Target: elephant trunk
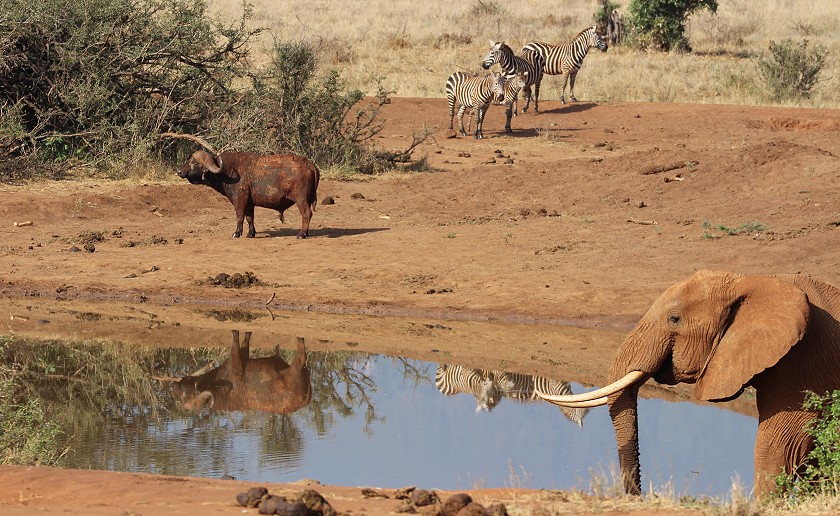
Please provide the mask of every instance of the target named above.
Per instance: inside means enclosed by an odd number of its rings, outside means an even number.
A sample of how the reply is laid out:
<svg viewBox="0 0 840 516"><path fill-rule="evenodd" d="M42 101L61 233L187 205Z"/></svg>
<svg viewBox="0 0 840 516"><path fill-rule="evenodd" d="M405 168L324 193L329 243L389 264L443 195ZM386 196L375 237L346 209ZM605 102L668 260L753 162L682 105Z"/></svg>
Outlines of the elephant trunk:
<svg viewBox="0 0 840 516"><path fill-rule="evenodd" d="M639 453L638 415L637 402L639 383L609 397L608 405L615 432L624 492L629 495L641 496L641 485Z"/></svg>
<svg viewBox="0 0 840 516"><path fill-rule="evenodd" d="M646 373L639 380L623 390L608 397L608 406L615 433L623 485L625 494L637 496L641 495L641 482L639 452L638 403L638 391L647 379L659 372L665 362L670 358L671 344L668 334L658 330L654 318L648 313L637 325L620 346L612 365L608 378L610 382L623 377L629 371L640 371Z"/></svg>

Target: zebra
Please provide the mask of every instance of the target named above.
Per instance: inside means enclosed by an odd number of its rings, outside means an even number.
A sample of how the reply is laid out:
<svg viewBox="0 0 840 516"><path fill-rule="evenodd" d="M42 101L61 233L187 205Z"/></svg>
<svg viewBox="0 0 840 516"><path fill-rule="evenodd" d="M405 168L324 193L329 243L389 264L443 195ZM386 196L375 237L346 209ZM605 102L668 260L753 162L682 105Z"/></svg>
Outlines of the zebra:
<svg viewBox="0 0 840 516"><path fill-rule="evenodd" d="M498 75L497 80L496 90L501 92L502 100L500 101L506 105L506 118L505 133L511 133L512 106L515 105L519 92L526 86L527 82L528 72L518 72L510 79L500 74ZM536 109L536 101L535 103L535 111Z"/></svg>
<svg viewBox="0 0 840 516"><path fill-rule="evenodd" d="M527 72L520 72L515 75L513 79L509 79L499 73L494 73L496 83L494 86L494 104L504 104L506 107L506 119L505 132L508 133L512 132L511 126L512 110L512 105L515 101L520 91L525 85L527 76ZM468 131L470 130L472 121L472 115L468 120Z"/></svg>
<svg viewBox="0 0 840 516"><path fill-rule="evenodd" d="M505 95L500 88L496 73L481 77L468 74L460 71L456 71L450 75L446 82L446 89L450 118L450 130L452 130L456 101L459 105L458 116L461 135L466 136L463 121L464 112L468 107L472 109L470 117L470 127L472 122L472 114L476 114L476 127L474 136L477 140L483 138L483 118L492 101L502 103Z"/></svg>
<svg viewBox="0 0 840 516"><path fill-rule="evenodd" d="M488 69L495 64L499 64L505 77L512 80L517 73L527 72L524 88L524 95L526 104L522 111L526 113L531 101L531 85L534 85L534 111L538 113L538 102L540 85L543 77L544 59L539 53L529 50L522 52L520 56L515 56L511 48L503 42L496 42L490 41L491 48L482 62L482 68ZM513 116L518 115L518 93L513 102Z"/></svg>
<svg viewBox="0 0 840 516"><path fill-rule="evenodd" d="M495 371L491 374L496 379L503 396L524 402L538 401L542 399L538 393L553 395L567 395L572 394L570 383L560 380L554 380L539 376L534 376L520 373ZM583 421L589 410L588 408L577 408L559 407L566 418L582 427Z"/></svg>
<svg viewBox="0 0 840 516"><path fill-rule="evenodd" d="M550 75L563 75L564 79L560 99L562 103L566 103L564 96L567 82L569 86L570 101L576 102L577 100L574 95L574 86L577 74L590 48L597 48L603 52L607 52L608 46L601 28L596 25L583 30L568 43L558 46L540 42L533 42L526 44L523 48L523 52L527 50L538 53L542 57L544 64L544 73Z"/></svg>
<svg viewBox="0 0 840 516"><path fill-rule="evenodd" d="M501 400L501 393L493 378L483 370L468 368L456 365L440 364L436 370L435 379L435 385L442 394L450 396L460 393L468 393L474 395L477 401L476 412L484 411L489 412L498 405Z"/></svg>

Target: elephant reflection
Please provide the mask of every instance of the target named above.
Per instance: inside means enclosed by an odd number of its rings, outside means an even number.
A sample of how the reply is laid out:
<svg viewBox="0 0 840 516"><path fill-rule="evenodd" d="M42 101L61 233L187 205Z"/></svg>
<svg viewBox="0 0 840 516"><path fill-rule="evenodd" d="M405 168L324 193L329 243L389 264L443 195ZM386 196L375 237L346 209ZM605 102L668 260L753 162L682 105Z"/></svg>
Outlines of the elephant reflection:
<svg viewBox="0 0 840 516"><path fill-rule="evenodd" d="M172 384L172 393L189 410L198 411L205 407L221 410L256 410L280 414L291 413L308 404L312 397L310 375L307 364L304 338L297 338L297 354L290 365L277 354L269 357L250 358L249 351L251 332L246 332L240 345L239 330L233 330L230 356L219 366L202 374L192 375L179 379Z"/></svg>
<svg viewBox="0 0 840 516"><path fill-rule="evenodd" d="M456 365L440 364L437 369L435 377L435 385L442 394L449 396L462 393L472 394L477 400L476 412L493 410L505 397L523 402L542 400L539 394L548 395L567 395L573 393L568 382L524 374L501 371L469 368ZM573 408L561 407L561 411L567 419L581 426L584 418L588 412L588 408Z"/></svg>

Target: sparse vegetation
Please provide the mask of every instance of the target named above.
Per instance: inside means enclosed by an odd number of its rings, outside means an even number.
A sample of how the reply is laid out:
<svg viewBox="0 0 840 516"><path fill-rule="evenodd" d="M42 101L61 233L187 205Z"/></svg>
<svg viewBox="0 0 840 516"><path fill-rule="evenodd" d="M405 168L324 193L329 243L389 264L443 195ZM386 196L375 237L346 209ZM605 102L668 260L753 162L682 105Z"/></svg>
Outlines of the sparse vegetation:
<svg viewBox="0 0 840 516"><path fill-rule="evenodd" d="M746 234L755 234L767 231L768 229L764 224L754 221L742 224L739 226L733 227L722 224L716 224L709 221L704 221L702 225L704 232L703 238L710 239L716 239L725 236L736 236Z"/></svg>
<svg viewBox="0 0 840 516"><path fill-rule="evenodd" d="M761 79L770 99L775 102L779 101L807 99L818 82L828 55L827 49L819 45L811 46L807 39L796 43L789 39L778 42L770 41L768 53L758 58L756 62Z"/></svg>

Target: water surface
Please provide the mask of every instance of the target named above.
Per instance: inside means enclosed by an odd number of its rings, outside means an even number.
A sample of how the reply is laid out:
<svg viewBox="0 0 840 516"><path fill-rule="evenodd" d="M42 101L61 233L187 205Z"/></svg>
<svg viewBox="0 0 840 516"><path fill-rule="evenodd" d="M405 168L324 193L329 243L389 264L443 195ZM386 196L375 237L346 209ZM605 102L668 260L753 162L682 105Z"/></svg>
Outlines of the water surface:
<svg viewBox="0 0 840 516"><path fill-rule="evenodd" d="M245 410L187 410L174 399L167 381L147 380L136 396L116 388L99 389L109 399L84 402L78 386L71 386L72 400L65 399L69 389L58 384L46 391L57 407L72 406L67 459L69 467L221 478L224 474L256 482L289 482L309 477L330 484L394 488L411 485L427 488L464 489L479 487L517 487L590 490L592 480L612 482L617 460L613 430L605 407L592 409L578 425L556 407L541 401L524 401L513 395L502 396L490 411L477 410L477 398L468 392L445 397L435 384L435 373L441 364L360 352L306 352L312 387L311 400L303 407L285 414ZM710 406L642 399L639 406L643 486L668 489L678 495L727 495L736 476L744 486L752 486L752 452L757 426L756 419ZM229 355L229 348L203 350L159 350L148 356L132 357L113 377L129 378L131 364L147 364L154 376L182 377L213 356L217 365ZM63 362L51 347L43 361ZM98 354L87 345L70 353ZM296 351L283 349L279 353L291 362ZM121 359L111 358L103 362L116 365ZM573 382L573 392L585 390ZM99 376L89 382L104 382Z"/></svg>

